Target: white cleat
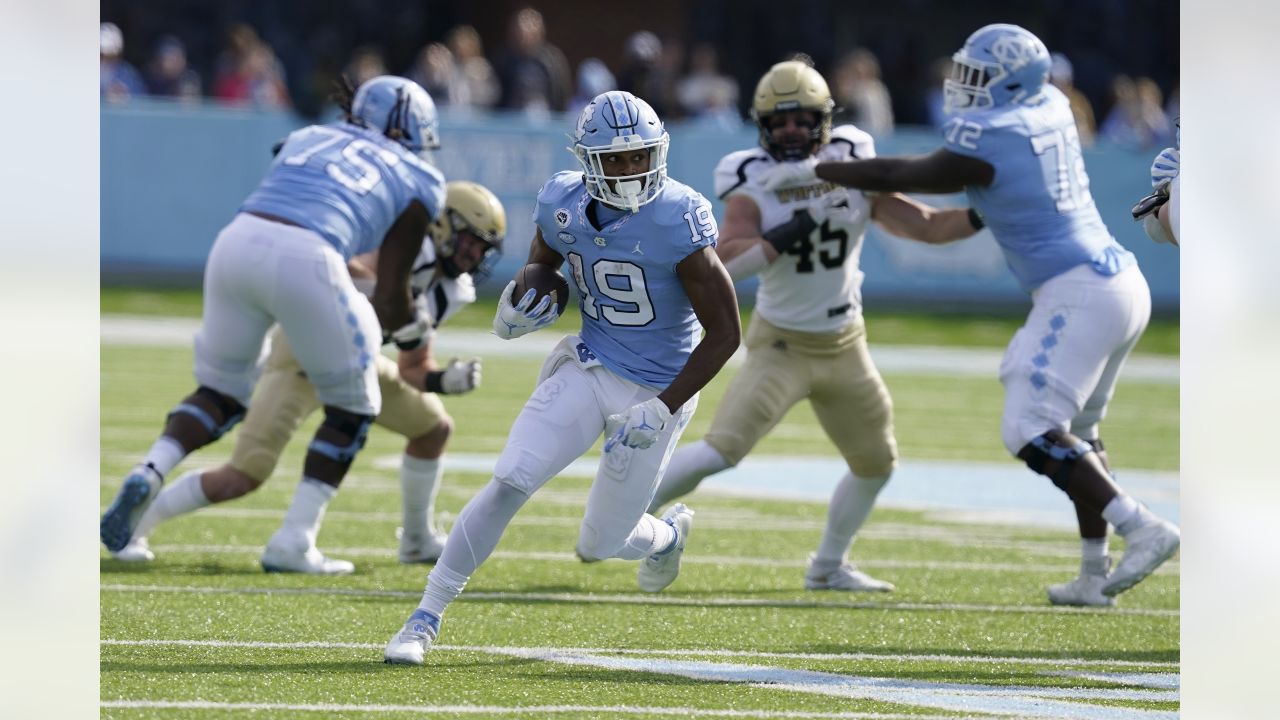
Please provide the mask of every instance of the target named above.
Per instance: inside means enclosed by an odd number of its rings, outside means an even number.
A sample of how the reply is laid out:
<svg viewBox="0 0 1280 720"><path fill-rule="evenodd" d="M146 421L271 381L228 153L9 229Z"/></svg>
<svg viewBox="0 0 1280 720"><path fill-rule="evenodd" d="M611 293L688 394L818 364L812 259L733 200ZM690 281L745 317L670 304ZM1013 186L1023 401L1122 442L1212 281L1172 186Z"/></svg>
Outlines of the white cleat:
<svg viewBox="0 0 1280 720"><path fill-rule="evenodd" d="M100 538L105 547L113 553L121 551L129 542L140 519L150 504L158 494L163 484L163 478L152 466L143 464L134 467L124 481L114 501L101 518L100 525Z"/></svg>
<svg viewBox="0 0 1280 720"><path fill-rule="evenodd" d="M137 563L141 563L153 561L155 557L154 553L149 549L149 543L147 537L133 537L125 547L118 551L110 553L114 559L125 562Z"/></svg>
<svg viewBox="0 0 1280 720"><path fill-rule="evenodd" d="M1132 587L1149 575L1176 552L1180 544L1180 530L1173 524L1161 519L1155 521L1132 531L1125 538L1127 549L1101 589L1102 594L1112 597Z"/></svg>
<svg viewBox="0 0 1280 720"><path fill-rule="evenodd" d="M314 545L302 550L286 547L284 543L276 542L274 537L261 554L260 562L264 571L270 573L297 573L319 575L346 575L354 572L354 566L350 561L327 558Z"/></svg>
<svg viewBox="0 0 1280 720"><path fill-rule="evenodd" d="M399 535L399 562L406 564L433 563L437 562L443 552L448 535L442 533L419 535L415 533L407 533L400 530Z"/></svg>
<svg viewBox="0 0 1280 720"><path fill-rule="evenodd" d="M638 584L641 590L653 593L660 592L674 582L679 573L681 560L692 525L694 512L682 503L676 503L660 519L673 527L676 532L676 538L672 546L664 551L650 555L641 562L637 577Z"/></svg>
<svg viewBox="0 0 1280 720"><path fill-rule="evenodd" d="M850 592L888 592L896 589L894 584L874 578L859 570L851 563L846 562L827 572L816 571L814 567L815 558L811 554L804 582L806 590L836 590Z"/></svg>
<svg viewBox="0 0 1280 720"><path fill-rule="evenodd" d="M388 642L384 651L384 662L390 664L422 665L426 651L433 643L439 632L440 619L422 609L417 609L402 628Z"/></svg>
<svg viewBox="0 0 1280 720"><path fill-rule="evenodd" d="M1106 573L1100 574L1082 573L1069 582L1051 585L1047 589L1048 598L1052 605L1057 605L1091 607L1113 607L1116 603L1115 598L1102 594L1102 587L1107 583L1108 577ZM1108 569L1110 563L1108 558Z"/></svg>

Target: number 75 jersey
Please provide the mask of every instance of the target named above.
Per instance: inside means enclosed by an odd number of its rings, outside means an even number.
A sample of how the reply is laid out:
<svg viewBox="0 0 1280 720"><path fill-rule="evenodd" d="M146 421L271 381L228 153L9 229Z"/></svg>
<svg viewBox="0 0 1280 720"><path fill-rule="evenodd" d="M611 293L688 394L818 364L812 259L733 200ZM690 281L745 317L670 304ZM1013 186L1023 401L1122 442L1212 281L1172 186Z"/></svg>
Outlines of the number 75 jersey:
<svg viewBox="0 0 1280 720"><path fill-rule="evenodd" d="M989 186L965 188L971 203L981 214L1003 252L1008 265L1025 291L1030 292L1047 280L1081 264L1091 264L1098 273L1112 276L1135 262L1132 255L1115 241L1103 222L1090 193L1077 130L1067 98L1055 87L1045 86L1042 99L1029 105L1008 105L959 113L944 123L942 130L946 151L983 160L995 168L994 180Z"/></svg>
<svg viewBox="0 0 1280 720"><path fill-rule="evenodd" d="M727 154L719 163L714 174L715 191L722 200L737 194L752 200L760 211L761 231L767 231L791 219L796 210L826 208L837 202L846 204L843 210L814 216L826 216L813 231L759 273L755 312L773 325L790 330L820 333L839 331L861 313L861 287L863 276L859 266L862 239L870 212L869 202L862 194L819 179L807 186L782 188L768 193L760 187L760 174L778 163L760 147ZM826 162L876 157L871 136L851 125L834 127L831 141L817 151L816 156Z"/></svg>
<svg viewBox="0 0 1280 720"><path fill-rule="evenodd" d="M718 232L709 201L689 187L668 177L654 200L607 223L597 207L602 227L595 226L586 214L592 198L587 194L581 172L564 171L550 177L538 194L533 220L547 245L567 259L570 282L577 286L583 323L581 339L607 369L631 381L655 388L666 388L683 367L700 338L702 330L675 267L689 255L715 245Z"/></svg>

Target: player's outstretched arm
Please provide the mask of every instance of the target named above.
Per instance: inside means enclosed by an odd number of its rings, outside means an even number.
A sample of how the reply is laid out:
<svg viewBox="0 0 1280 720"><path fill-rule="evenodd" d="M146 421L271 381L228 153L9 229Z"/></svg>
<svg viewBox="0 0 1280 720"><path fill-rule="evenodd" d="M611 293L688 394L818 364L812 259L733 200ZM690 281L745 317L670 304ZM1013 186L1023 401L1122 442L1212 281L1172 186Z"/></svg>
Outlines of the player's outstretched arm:
<svg viewBox="0 0 1280 720"><path fill-rule="evenodd" d="M414 260L420 251L429 221L428 211L420 201L413 200L389 230L383 241L377 260L377 281L372 299L372 303L384 331L402 349L409 349L420 344L430 330L429 321L417 312L411 297L409 282Z"/></svg>
<svg viewBox="0 0 1280 720"><path fill-rule="evenodd" d="M814 170L817 178L866 191L891 192L948 193L961 191L967 186L987 186L993 181L995 172L993 166L983 160L954 153L943 148L926 155L902 157L889 157L860 160L818 163Z"/></svg>
<svg viewBox="0 0 1280 720"><path fill-rule="evenodd" d="M668 387L657 396L673 413L677 410L712 379L736 350L741 340L741 329L736 294L729 275L711 247L705 247L682 260L677 266L677 273L694 311L705 332L703 339L690 355L685 365Z"/></svg>
<svg viewBox="0 0 1280 720"><path fill-rule="evenodd" d="M872 202L872 219L893 235L932 244L944 244L971 236L983 227L980 217L972 209L940 209L897 193L878 195Z"/></svg>

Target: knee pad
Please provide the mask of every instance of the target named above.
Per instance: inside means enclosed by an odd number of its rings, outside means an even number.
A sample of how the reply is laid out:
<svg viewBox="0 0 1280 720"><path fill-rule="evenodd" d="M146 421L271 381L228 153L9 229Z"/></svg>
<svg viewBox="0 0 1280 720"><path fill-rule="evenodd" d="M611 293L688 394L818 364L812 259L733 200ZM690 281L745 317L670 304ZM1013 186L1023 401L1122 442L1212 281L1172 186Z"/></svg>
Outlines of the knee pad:
<svg viewBox="0 0 1280 720"><path fill-rule="evenodd" d="M331 406L325 406L325 419L320 427L329 429L333 433L350 440L344 445L320 439L317 435L309 445L307 451L316 453L324 457L344 465L349 465L359 451L365 444L369 427L373 421L373 416L359 414Z"/></svg>
<svg viewBox="0 0 1280 720"><path fill-rule="evenodd" d="M1054 485L1065 491L1076 464L1083 458L1096 450L1091 444L1067 432L1054 429L1034 438L1018 452L1017 456L1025 462L1030 469L1039 474L1049 477Z"/></svg>
<svg viewBox="0 0 1280 720"><path fill-rule="evenodd" d="M224 420L220 423L203 408L195 404L184 402L179 404L168 414L167 419L180 414L188 415L205 427L210 434L210 442L217 440L244 418L246 410L238 401L207 386L199 386L194 394L212 405L219 413Z"/></svg>

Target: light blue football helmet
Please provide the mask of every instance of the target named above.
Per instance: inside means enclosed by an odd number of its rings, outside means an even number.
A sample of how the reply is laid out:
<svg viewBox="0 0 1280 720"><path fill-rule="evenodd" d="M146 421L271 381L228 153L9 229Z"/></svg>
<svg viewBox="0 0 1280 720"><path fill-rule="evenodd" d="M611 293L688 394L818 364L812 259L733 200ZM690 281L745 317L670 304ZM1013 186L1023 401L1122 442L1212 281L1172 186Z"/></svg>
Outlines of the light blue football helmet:
<svg viewBox="0 0 1280 720"><path fill-rule="evenodd" d="M581 112L572 139L574 143L570 148L583 170L586 188L591 197L611 206L634 211L656 198L667 176L667 156L670 139L655 111L648 103L626 91L609 91L596 96ZM603 155L648 148L650 155L649 171L637 175L615 176L606 175L602 163Z"/></svg>
<svg viewBox="0 0 1280 720"><path fill-rule="evenodd" d="M353 122L381 132L425 160L429 160L429 151L439 148L439 123L437 110L429 93L414 81L402 77L385 75L369 79L357 89L352 100L351 117Z"/></svg>
<svg viewBox="0 0 1280 720"><path fill-rule="evenodd" d="M1052 63L1051 56L1043 42L1032 33L1018 26L1009 24L992 24L981 28L970 35L961 49L952 56L953 63L952 76L944 81L944 110L949 113L967 110L1023 103L1039 96L1048 79Z"/></svg>

